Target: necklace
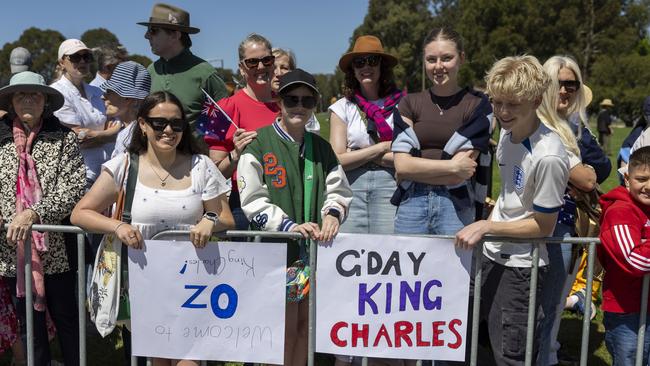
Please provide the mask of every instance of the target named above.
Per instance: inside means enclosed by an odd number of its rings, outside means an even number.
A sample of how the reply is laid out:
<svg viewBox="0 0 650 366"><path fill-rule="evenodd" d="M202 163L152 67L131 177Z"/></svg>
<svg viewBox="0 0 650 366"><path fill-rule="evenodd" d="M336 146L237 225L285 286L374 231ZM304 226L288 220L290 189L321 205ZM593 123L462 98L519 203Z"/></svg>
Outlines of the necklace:
<svg viewBox="0 0 650 366"><path fill-rule="evenodd" d="M163 179L154 168L150 163L150 167L151 169L158 178L160 181L161 188L166 186L166 181L169 177L170 176L170 172L167 172L167 174Z"/></svg>
<svg viewBox="0 0 650 366"><path fill-rule="evenodd" d="M439 115L444 115L444 110L448 109L454 102L456 98L460 93L458 93L448 97L449 98L447 102L443 106L443 107L440 106L437 100L438 97L430 90L430 93L432 101L439 111Z"/></svg>

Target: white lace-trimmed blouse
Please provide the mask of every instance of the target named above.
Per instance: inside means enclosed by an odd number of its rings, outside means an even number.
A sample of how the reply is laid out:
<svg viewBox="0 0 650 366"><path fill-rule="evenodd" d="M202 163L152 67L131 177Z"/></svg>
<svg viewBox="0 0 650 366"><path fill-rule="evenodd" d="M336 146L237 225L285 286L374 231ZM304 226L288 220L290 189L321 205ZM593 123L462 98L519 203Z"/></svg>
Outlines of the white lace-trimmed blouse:
<svg viewBox="0 0 650 366"><path fill-rule="evenodd" d="M230 190L225 179L212 161L206 155L192 155L191 186L180 190L172 190L149 187L142 184L139 180L136 184L131 213L132 217L132 224L140 229L144 239L149 239L159 232L166 230L187 230L201 220L204 212L203 202L214 198L226 193ZM116 185L120 184L128 154L122 154L103 164L102 168L107 170L113 175ZM183 240L188 240L186 235Z"/></svg>

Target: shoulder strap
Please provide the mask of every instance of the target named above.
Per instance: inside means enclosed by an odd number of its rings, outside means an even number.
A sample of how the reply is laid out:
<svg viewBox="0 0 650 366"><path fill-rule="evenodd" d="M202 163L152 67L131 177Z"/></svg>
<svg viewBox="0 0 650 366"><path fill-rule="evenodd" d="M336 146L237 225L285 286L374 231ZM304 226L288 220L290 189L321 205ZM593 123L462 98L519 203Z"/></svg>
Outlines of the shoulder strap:
<svg viewBox="0 0 650 366"><path fill-rule="evenodd" d="M122 213L122 221L130 224L132 219L131 215L131 211L135 189L138 177L139 155L134 153L130 153L130 162L126 179L125 198L124 207Z"/></svg>

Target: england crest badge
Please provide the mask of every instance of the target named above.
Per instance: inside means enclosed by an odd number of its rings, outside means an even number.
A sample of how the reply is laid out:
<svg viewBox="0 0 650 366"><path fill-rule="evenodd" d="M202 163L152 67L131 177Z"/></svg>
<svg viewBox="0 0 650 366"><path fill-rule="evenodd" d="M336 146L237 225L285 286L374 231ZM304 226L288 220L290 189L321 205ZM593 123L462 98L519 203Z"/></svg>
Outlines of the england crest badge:
<svg viewBox="0 0 650 366"><path fill-rule="evenodd" d="M514 167L513 174L513 183L516 189L517 190L521 190L524 188L525 182L524 171L519 166L515 165Z"/></svg>

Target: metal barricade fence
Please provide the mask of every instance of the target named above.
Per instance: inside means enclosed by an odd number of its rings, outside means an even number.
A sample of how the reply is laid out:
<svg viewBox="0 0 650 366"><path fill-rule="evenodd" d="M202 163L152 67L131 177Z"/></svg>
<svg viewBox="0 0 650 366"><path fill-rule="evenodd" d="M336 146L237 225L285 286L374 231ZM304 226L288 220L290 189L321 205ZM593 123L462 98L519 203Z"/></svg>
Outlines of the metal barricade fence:
<svg viewBox="0 0 650 366"><path fill-rule="evenodd" d="M586 271L587 275L585 303L585 313L583 318L580 354L580 366L587 366L593 280L593 272L595 260L595 245L600 243L599 238L538 238L534 239L499 237L485 237L485 241L501 241L515 243L535 243L532 255L533 263L531 270L530 290L537 287L537 276L539 268L539 244L559 245L561 243L569 243L575 245L587 245L588 254ZM78 290L79 356L80 365L87 365L86 338L86 301L85 240L84 236L87 232L75 226L47 225L33 225L32 229L43 232L51 232L72 233L77 235ZM474 284L471 331L470 366L478 366L478 339L482 273L478 264L474 274ZM314 366L315 342L315 312L317 276L316 271L316 255L310 255L311 276L310 280L309 319L308 366ZM536 302L536 291L531 290L529 297L525 358L525 365L530 366L534 363L533 356L533 342ZM259 242L262 238L301 239L301 234L295 233L230 230L224 233L216 233L216 237L253 237L255 242ZM26 308L27 356L27 366L34 366L34 335L33 314L30 310L33 305L33 293L28 290L25 295ZM646 311L641 311L638 332L635 366L642 366L643 345L645 334ZM647 309L650 280L650 274L643 277L641 301L641 309ZM25 260L25 288L30 290L32 281L31 260ZM188 231L170 231L159 232L153 239L159 239L169 235L179 235L188 234ZM417 236L444 239L453 239L453 236L428 235ZM25 243L25 253L31 253L31 235ZM310 252L316 253L316 242L309 240ZM130 364L135 365L135 357ZM5 230L9 224L3 224Z"/></svg>

